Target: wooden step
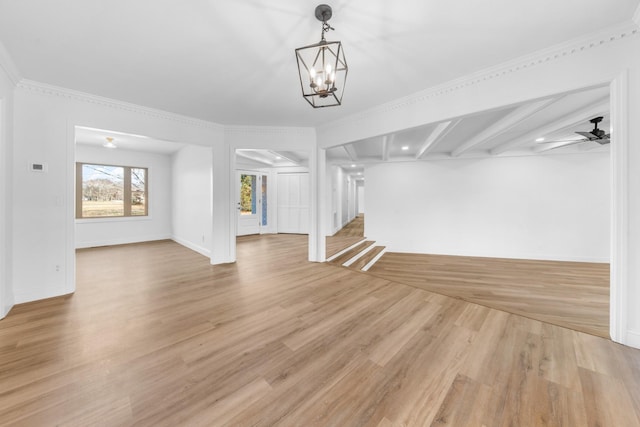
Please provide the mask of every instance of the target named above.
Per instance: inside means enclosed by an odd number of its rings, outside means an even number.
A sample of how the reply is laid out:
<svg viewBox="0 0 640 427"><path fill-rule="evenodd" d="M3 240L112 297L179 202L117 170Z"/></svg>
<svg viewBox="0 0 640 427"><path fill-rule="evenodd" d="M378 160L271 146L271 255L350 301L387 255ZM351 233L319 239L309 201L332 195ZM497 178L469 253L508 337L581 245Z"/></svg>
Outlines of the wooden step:
<svg viewBox="0 0 640 427"><path fill-rule="evenodd" d="M360 244L354 247L341 255L330 261L330 263L339 265L343 264L349 260L354 257L368 247L374 244L374 241L365 241Z"/></svg>
<svg viewBox="0 0 640 427"><path fill-rule="evenodd" d="M355 270L361 270L372 260L381 252L386 248L383 246L376 246L369 251L355 262L348 267Z"/></svg>

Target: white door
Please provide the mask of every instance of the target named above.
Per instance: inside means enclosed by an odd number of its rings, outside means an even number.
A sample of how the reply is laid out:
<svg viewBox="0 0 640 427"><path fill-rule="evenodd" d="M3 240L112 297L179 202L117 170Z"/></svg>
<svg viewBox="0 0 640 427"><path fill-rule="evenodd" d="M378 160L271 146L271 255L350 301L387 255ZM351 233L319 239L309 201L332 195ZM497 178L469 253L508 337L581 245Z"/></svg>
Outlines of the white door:
<svg viewBox="0 0 640 427"><path fill-rule="evenodd" d="M278 174L277 189L277 217L278 233L289 233L308 234L309 230L309 173L286 173L284 174Z"/></svg>
<svg viewBox="0 0 640 427"><path fill-rule="evenodd" d="M237 171L237 183L236 200L238 213L237 224L237 236L255 234L259 234L267 225L267 176L255 171Z"/></svg>

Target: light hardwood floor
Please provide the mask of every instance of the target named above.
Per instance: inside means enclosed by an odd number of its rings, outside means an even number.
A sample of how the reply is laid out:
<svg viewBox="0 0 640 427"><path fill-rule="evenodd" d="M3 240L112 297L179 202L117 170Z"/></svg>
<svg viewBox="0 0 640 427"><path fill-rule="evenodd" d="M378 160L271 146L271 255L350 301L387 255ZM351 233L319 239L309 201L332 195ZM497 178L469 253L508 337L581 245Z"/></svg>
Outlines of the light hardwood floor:
<svg viewBox="0 0 640 427"><path fill-rule="evenodd" d="M372 275L438 293L565 327L607 338L609 334L609 263L562 262L509 259L386 252L367 272ZM333 236L327 239L327 252L329 256L364 239L364 216L362 213Z"/></svg>
<svg viewBox="0 0 640 427"><path fill-rule="evenodd" d="M369 269L368 273L390 280L480 304L603 337L609 338L609 263L566 262L420 254L391 253L387 252Z"/></svg>
<svg viewBox="0 0 640 427"><path fill-rule="evenodd" d="M326 238L326 254L327 258L364 239L364 214L360 214L332 236Z"/></svg>
<svg viewBox="0 0 640 427"><path fill-rule="evenodd" d="M5 425L45 426L57 425L222 426L389 426L412 425L491 426L640 426L640 351L593 336L335 266L306 262L307 237L295 235L268 235L238 239L238 263L212 267L207 259L171 241L77 251L77 290L74 295L16 306L0 324L0 424Z"/></svg>

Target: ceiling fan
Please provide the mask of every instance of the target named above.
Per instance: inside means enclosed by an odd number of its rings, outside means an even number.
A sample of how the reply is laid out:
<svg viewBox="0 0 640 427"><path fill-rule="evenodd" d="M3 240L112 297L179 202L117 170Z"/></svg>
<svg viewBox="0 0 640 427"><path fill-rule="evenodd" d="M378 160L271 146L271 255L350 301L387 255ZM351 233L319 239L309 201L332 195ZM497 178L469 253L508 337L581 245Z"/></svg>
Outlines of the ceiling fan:
<svg viewBox="0 0 640 427"><path fill-rule="evenodd" d="M601 145L605 145L610 143L610 134L606 134L604 130L598 128L598 124L603 120L603 116L599 116L588 121L594 125L594 129L589 132L577 131L575 133L582 136L583 138L575 140L566 140L543 142L543 144L547 144L563 142L567 142L566 144L562 144L552 148L559 148L564 147L575 144L593 141Z"/></svg>

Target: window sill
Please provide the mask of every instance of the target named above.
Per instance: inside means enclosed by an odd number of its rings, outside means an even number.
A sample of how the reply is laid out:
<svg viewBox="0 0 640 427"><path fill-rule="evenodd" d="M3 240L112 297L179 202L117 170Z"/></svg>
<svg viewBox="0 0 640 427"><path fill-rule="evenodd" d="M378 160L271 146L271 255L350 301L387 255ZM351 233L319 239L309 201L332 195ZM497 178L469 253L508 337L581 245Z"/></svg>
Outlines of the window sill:
<svg viewBox="0 0 640 427"><path fill-rule="evenodd" d="M148 214L147 216L140 216L118 217L107 217L85 218L75 219L75 223L78 224L102 223L107 222L105 223L118 222L127 222L134 221L132 222L143 221L148 221L152 219Z"/></svg>

